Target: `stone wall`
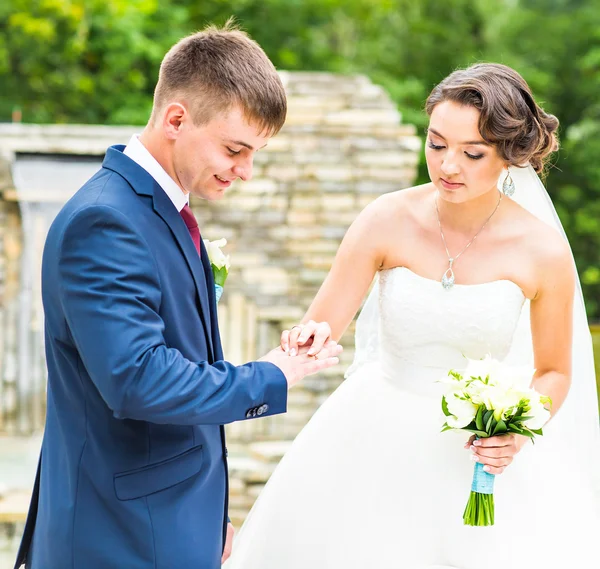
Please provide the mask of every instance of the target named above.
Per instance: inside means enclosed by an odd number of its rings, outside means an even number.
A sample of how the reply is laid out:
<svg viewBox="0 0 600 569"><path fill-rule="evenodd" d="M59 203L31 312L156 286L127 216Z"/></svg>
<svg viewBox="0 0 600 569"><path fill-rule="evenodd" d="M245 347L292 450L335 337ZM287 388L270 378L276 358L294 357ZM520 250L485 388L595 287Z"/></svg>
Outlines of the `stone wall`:
<svg viewBox="0 0 600 569"><path fill-rule="evenodd" d="M17 329L13 324L17 313L20 290L20 273L19 268L22 249L22 234L21 219L17 202L1 199L0 204L0 368L2 372L0 376L0 433L7 430L10 425L16 425L17 403ZM9 158L0 154L0 195L5 196L14 190Z"/></svg>
<svg viewBox="0 0 600 569"><path fill-rule="evenodd" d="M405 125L387 94L364 77L342 77L334 75L293 73L284 75L289 103L289 118L281 133L256 155L254 177L250 182L234 184L225 200L214 203L192 203L204 237L211 239L227 237L232 266L222 303L238 294L254 307L253 317L257 322L257 341L252 342L258 356L277 343L280 330L297 323L307 309L328 272L339 244L349 226L363 208L381 194L410 186L415 182L420 142L412 125ZM231 476L231 518L237 525L241 522L291 440L307 422L321 403L343 380L343 372L353 357L353 325L342 339L345 350L340 366L317 376L307 378L290 392L288 414L228 426Z"/></svg>
<svg viewBox="0 0 600 569"><path fill-rule="evenodd" d="M280 330L299 322L325 277L345 231L361 210L379 195L410 186L415 181L420 143L413 126L402 124L401 117L386 93L363 76L344 76L320 73L281 73L289 99L288 121L280 133L256 156L253 180L234 184L223 201L211 203L191 200L205 239L227 238L232 268L219 309L226 357L235 364L255 359L277 344ZM227 426L230 452L232 519L239 524L287 445L340 382L353 354L352 325L342 341L346 349L340 367L306 379L290 392L288 413L280 416ZM70 155L75 162L80 155L101 157L109 144L125 143L140 127L0 125L0 153L19 161L19 153ZM39 211L39 204L65 202L77 187L60 189L49 183L47 188L18 188L17 193L7 184L0 210L0 247L10 241L12 249L18 255L20 232L7 222L6 211L18 220L19 200L36 205L28 210ZM18 275L6 272L7 248L0 252L0 313L7 309L5 290L18 290ZM62 176L57 166L56 177Z"/></svg>

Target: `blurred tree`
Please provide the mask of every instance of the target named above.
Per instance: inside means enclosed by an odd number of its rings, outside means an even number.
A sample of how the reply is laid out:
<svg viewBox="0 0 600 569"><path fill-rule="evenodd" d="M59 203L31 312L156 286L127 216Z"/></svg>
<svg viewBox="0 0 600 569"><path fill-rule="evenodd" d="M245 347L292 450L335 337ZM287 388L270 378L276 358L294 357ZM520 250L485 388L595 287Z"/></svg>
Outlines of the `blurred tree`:
<svg viewBox="0 0 600 569"><path fill-rule="evenodd" d="M487 50L488 58L510 65L522 73L545 108L560 119L561 150L549 171L546 183L569 237L577 263L586 300L588 315L597 320L600 316L600 166L597 158L600 154L600 22L600 0L521 0L499 13L491 32Z"/></svg>
<svg viewBox="0 0 600 569"><path fill-rule="evenodd" d="M165 47L173 43L187 31L187 11L156 0L3 0L0 7L0 118L9 118L14 107L20 107L26 122L138 123L146 121L151 104L151 94Z"/></svg>
<svg viewBox="0 0 600 569"><path fill-rule="evenodd" d="M428 123L421 108L431 88L454 69L482 60L504 62L522 73L545 108L561 119L562 150L546 182L573 245L591 316L600 318L600 166L595 158L600 154L600 0L373 0L144 0L1 0L0 5L0 120L10 120L14 110L20 108L25 122L72 122L110 124L144 124L149 114L159 63L166 50L179 38L212 22L222 24L232 15L261 44L279 69L365 73L388 89L406 120L421 129ZM426 170L421 167L421 182L426 178Z"/></svg>

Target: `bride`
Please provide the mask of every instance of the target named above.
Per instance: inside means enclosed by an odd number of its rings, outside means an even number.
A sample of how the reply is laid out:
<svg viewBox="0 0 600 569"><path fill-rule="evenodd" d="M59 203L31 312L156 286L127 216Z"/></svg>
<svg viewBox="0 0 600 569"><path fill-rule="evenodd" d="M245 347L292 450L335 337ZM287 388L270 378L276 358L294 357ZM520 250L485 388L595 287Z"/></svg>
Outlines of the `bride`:
<svg viewBox="0 0 600 569"><path fill-rule="evenodd" d="M425 105L429 116L426 157L431 183L381 196L362 212L346 234L330 273L305 316L304 324L282 334L282 345L293 355L298 346L313 336L315 353L326 340L313 322L328 322L332 339L338 339L350 323L374 277L379 276L357 322L357 354L344 382L316 413L281 462L250 513L236 541L226 569L434 569L557 569L593 567L598 564L600 440L591 343L572 255L551 202L538 177L546 158L557 148L557 119L538 107L525 80L512 69L498 64L480 64L455 72L434 88ZM465 358L478 359L487 355L518 364L530 363L536 370L531 385L552 398L552 418L534 445L516 434L474 441L457 432L442 433L440 379L449 369L465 367ZM496 526L467 528L462 521L475 459L497 477L495 488Z"/></svg>

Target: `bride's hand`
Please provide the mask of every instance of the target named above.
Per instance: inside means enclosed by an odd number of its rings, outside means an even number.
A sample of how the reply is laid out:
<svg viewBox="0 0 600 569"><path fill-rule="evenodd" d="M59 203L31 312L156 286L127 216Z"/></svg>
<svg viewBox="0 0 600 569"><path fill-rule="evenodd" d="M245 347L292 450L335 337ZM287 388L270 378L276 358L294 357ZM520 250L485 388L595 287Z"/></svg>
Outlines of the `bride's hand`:
<svg viewBox="0 0 600 569"><path fill-rule="evenodd" d="M465 445L465 448L470 449L473 453L472 457L474 461L482 463L485 471L491 474L501 474L512 462L514 457L530 439L522 435L512 434L507 434L486 438L477 439L473 435Z"/></svg>
<svg viewBox="0 0 600 569"><path fill-rule="evenodd" d="M318 323L310 319L307 323L293 326L290 330L284 330L281 335L280 343L283 350L293 356L297 355L299 346L304 346L312 337L312 344L308 352L309 356L317 355L331 339L331 326L326 322L322 322Z"/></svg>

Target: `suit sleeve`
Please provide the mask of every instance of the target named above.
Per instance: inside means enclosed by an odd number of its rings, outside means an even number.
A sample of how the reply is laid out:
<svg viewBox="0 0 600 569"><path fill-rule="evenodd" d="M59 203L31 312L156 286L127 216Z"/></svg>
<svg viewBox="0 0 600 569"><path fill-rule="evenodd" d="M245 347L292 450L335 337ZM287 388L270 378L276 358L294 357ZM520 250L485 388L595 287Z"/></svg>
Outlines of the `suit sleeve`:
<svg viewBox="0 0 600 569"><path fill-rule="evenodd" d="M287 382L281 370L268 362L253 362L238 367L222 360L211 365L207 362L190 362L176 349L167 347L164 338L164 323L159 312L161 301L161 285L154 257L147 243L122 213L111 207L95 205L78 212L71 217L62 236L57 267L61 284L60 300L72 338L87 373L116 418L133 419L166 424L222 424L247 418L248 411L262 406L262 415L285 412L287 401Z"/></svg>

